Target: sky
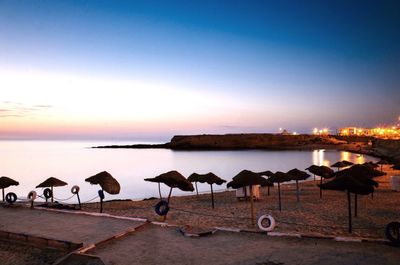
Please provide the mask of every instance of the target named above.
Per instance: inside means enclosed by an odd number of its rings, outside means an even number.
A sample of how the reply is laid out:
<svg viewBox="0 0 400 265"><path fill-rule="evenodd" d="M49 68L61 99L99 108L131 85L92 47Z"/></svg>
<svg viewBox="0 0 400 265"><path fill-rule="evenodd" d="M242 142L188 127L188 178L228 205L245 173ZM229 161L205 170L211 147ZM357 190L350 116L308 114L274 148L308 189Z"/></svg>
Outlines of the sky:
<svg viewBox="0 0 400 265"><path fill-rule="evenodd" d="M327 127L333 132L339 127L352 126L370 127L394 124L400 117L400 3L396 1L125 1L44 1L0 0L0 139L128 139L167 140L177 134L232 133L259 133L278 132L280 128L301 133L311 133L313 129Z"/></svg>

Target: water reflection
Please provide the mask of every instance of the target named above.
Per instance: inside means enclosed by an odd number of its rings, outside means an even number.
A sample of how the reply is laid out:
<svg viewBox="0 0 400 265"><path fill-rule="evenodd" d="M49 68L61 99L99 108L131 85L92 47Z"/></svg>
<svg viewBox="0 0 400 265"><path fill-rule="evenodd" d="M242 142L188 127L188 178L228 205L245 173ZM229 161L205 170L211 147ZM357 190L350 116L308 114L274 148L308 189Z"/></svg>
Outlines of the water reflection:
<svg viewBox="0 0 400 265"><path fill-rule="evenodd" d="M327 166L329 167L331 163L336 163L325 159L325 151L324 149L320 149L318 150L314 150L313 153L313 164L315 165L322 166Z"/></svg>
<svg viewBox="0 0 400 265"><path fill-rule="evenodd" d="M114 196L106 195L106 199L122 199L126 198L139 199L158 195L157 185L142 180L146 178L153 177L169 170L177 170L185 176L189 176L192 172L203 173L212 172L228 181L239 172L244 169L255 171L287 171L294 168L303 170L312 164L329 166L339 160L345 159L354 163L360 163L377 160L368 156L359 156L353 153L328 150L302 151L262 151L258 150L246 151L174 151L162 149L93 149L84 147L100 144L76 142L0 141L1 176L7 176L19 181L21 185L8 188L8 192L15 192L19 196L23 197L38 184L49 177L56 177L66 181L69 186L56 188L59 198L67 198L71 196L70 190L73 185L79 185L81 189L81 197L83 201L93 198L97 194L98 186L88 184L84 179L106 169L121 183L121 194ZM198 184L199 192L209 192L209 184ZM174 195L191 193L174 190ZM169 189L162 185L162 192L167 193ZM225 189L225 185L216 187L216 189ZM41 195L41 189L35 190Z"/></svg>

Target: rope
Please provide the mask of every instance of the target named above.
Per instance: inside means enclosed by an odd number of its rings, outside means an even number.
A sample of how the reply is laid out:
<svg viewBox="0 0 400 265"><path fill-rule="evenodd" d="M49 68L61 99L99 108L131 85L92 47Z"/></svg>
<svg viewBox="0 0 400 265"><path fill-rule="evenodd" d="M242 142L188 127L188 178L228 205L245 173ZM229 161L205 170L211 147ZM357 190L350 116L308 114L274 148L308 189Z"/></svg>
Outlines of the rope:
<svg viewBox="0 0 400 265"><path fill-rule="evenodd" d="M64 199L59 199L55 197L53 197L55 200L65 202L63 201L67 201L73 198L76 194L74 194L68 198Z"/></svg>
<svg viewBox="0 0 400 265"><path fill-rule="evenodd" d="M87 201L83 202L81 202L82 204L90 202L100 197L97 195L95 197Z"/></svg>

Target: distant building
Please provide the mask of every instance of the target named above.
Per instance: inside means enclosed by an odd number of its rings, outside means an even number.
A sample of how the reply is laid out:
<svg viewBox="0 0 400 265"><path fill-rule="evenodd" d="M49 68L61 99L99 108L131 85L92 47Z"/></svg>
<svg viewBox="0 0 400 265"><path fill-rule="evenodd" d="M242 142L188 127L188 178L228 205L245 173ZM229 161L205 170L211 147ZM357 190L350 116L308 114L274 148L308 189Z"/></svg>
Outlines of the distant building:
<svg viewBox="0 0 400 265"><path fill-rule="evenodd" d="M395 139L400 139L400 128L396 126L392 127L380 128L366 128L350 127L340 128L338 132L338 135L343 136L368 136L380 138Z"/></svg>

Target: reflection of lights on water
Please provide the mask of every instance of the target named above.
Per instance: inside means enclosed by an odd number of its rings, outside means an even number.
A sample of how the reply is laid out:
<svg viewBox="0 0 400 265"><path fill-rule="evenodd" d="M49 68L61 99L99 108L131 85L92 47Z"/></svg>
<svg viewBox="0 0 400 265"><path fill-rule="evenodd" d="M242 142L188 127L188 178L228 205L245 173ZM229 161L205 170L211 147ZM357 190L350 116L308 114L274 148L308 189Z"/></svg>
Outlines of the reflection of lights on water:
<svg viewBox="0 0 400 265"><path fill-rule="evenodd" d="M329 160L326 160L324 159L325 155L325 150L323 149L319 150L314 150L313 153L313 164L315 165L322 166L320 165L329 166L330 164Z"/></svg>
<svg viewBox="0 0 400 265"><path fill-rule="evenodd" d="M341 161L345 160L350 161L350 153L348 152L341 152L341 156L340 161Z"/></svg>
<svg viewBox="0 0 400 265"><path fill-rule="evenodd" d="M356 159L356 163L361 164L365 163L366 161L364 156L362 155L357 155Z"/></svg>

